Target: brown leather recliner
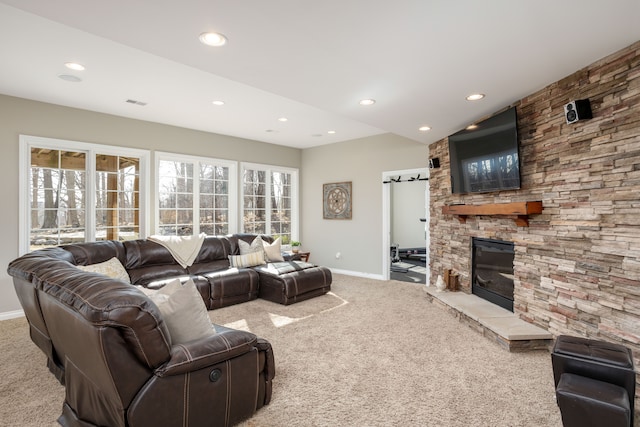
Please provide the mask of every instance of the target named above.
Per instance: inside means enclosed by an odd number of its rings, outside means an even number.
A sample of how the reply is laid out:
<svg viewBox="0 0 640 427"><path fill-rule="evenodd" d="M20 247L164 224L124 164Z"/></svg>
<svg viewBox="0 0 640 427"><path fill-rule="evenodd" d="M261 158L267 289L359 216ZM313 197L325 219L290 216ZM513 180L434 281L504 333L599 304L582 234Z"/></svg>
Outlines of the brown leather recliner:
<svg viewBox="0 0 640 427"><path fill-rule="evenodd" d="M216 326L217 335L174 346L158 309L147 296L129 284L97 274L81 271L73 265L82 254L59 248L52 248L27 254L13 261L8 268L29 324L32 339L47 355L49 368L65 386L65 401L59 423L65 426L229 426L249 417L258 409L270 402L275 366L270 344L250 333ZM117 242L97 242L90 256L107 257L114 253L124 256Z"/></svg>

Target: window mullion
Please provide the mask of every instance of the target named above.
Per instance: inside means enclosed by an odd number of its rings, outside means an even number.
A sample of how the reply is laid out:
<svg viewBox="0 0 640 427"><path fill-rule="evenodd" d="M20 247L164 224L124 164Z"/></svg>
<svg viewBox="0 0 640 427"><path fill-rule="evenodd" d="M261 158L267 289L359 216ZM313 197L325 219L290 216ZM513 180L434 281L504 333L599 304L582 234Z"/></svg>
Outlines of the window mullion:
<svg viewBox="0 0 640 427"><path fill-rule="evenodd" d="M193 224L193 228L192 232L194 236L199 235L200 231L200 171L202 166L200 162L193 162L193 187L192 194Z"/></svg>
<svg viewBox="0 0 640 427"><path fill-rule="evenodd" d="M96 240L96 212L95 208L96 204L96 188L95 184L96 166L96 153L93 149L86 152L85 178L86 182L85 189L85 240L89 242L92 242Z"/></svg>
<svg viewBox="0 0 640 427"><path fill-rule="evenodd" d="M271 169L265 169L266 180L265 181L265 217L265 234L271 235L271 218L272 212L271 208L272 204L272 173Z"/></svg>

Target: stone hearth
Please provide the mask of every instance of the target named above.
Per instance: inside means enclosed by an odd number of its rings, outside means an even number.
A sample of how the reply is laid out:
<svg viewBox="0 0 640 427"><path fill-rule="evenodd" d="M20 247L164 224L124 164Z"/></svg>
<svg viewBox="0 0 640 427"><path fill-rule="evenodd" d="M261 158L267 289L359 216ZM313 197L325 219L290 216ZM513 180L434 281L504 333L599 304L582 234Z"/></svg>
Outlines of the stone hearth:
<svg viewBox="0 0 640 427"><path fill-rule="evenodd" d="M427 297L431 303L435 304L446 310L460 321L511 352L520 352L536 350L549 350L553 337L549 332L528 322L521 320L513 313L474 295L458 292L439 292L433 287L424 287Z"/></svg>

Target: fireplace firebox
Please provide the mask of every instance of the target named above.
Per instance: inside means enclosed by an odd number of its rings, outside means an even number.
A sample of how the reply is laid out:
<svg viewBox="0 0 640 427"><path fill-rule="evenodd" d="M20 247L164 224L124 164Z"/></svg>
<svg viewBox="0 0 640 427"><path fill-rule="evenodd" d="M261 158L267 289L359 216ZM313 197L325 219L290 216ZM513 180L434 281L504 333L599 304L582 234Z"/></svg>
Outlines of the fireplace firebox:
<svg viewBox="0 0 640 427"><path fill-rule="evenodd" d="M472 238L472 293L478 296L513 312L514 278L513 264L514 258L514 243L480 238Z"/></svg>

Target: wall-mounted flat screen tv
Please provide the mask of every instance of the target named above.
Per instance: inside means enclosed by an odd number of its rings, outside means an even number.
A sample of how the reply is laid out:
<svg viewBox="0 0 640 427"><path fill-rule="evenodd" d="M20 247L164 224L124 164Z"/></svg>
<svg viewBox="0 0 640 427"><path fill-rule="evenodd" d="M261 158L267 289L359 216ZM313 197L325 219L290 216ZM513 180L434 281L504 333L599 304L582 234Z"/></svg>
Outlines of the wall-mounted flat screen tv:
<svg viewBox="0 0 640 427"><path fill-rule="evenodd" d="M450 136L449 141L452 193L463 193L490 192L520 188L520 179L516 107L512 107L507 110L478 123L476 127L460 131Z"/></svg>

